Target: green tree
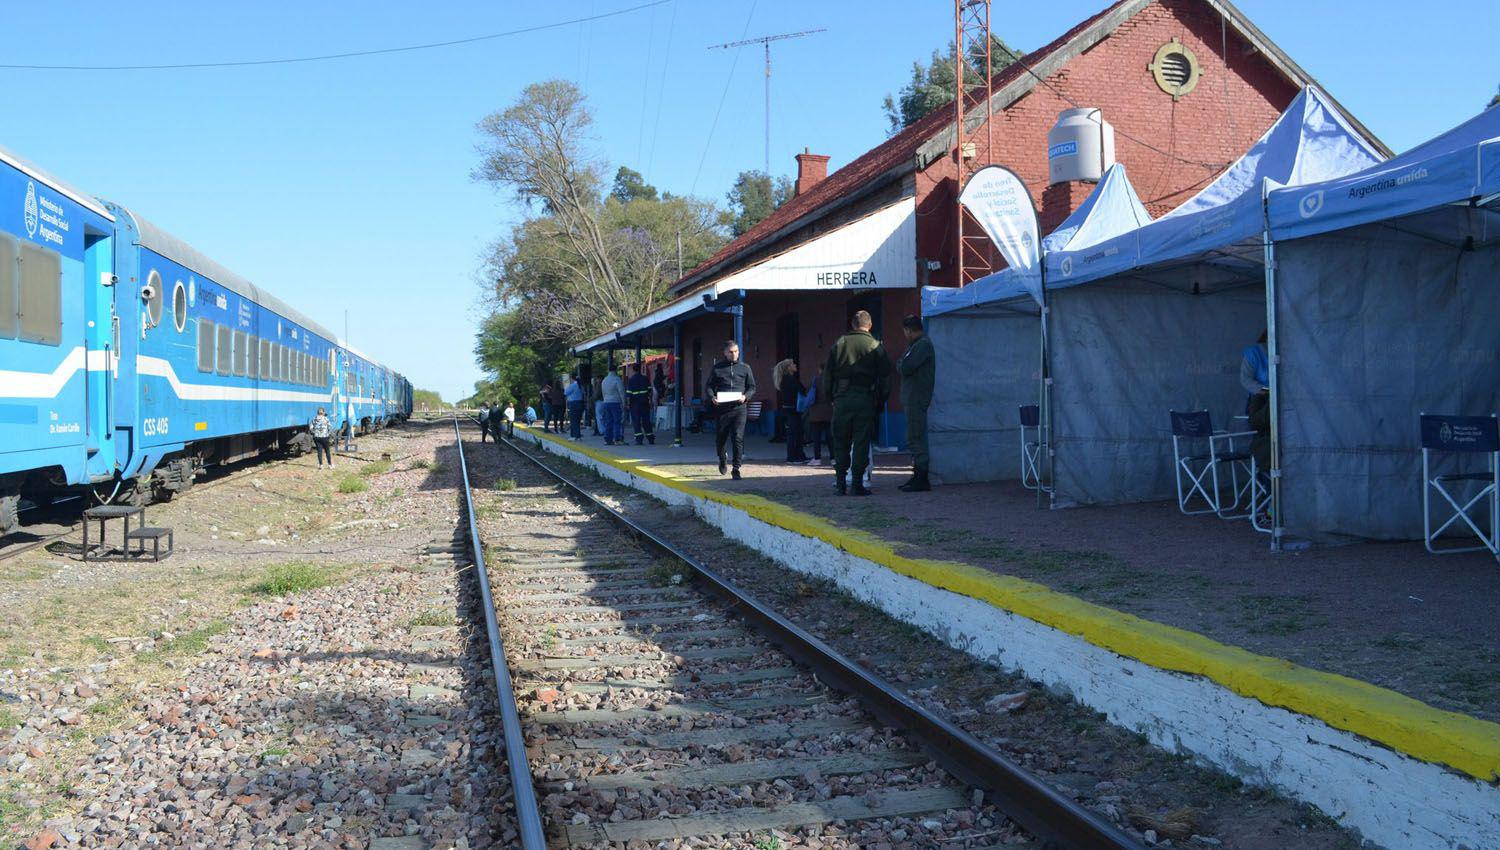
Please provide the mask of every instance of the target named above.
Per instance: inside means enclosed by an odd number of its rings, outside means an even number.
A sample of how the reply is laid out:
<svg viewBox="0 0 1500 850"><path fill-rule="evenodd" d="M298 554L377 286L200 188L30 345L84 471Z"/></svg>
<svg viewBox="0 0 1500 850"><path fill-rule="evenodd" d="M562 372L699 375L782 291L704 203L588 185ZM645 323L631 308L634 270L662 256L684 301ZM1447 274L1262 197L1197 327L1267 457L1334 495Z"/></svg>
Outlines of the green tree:
<svg viewBox="0 0 1500 850"><path fill-rule="evenodd" d="M892 136L934 110L953 103L956 80L955 49L950 43L946 53L934 50L928 64L924 65L919 61L913 63L911 79L896 95L887 94L882 106L890 125L889 132ZM1021 54L1008 46L1002 39L991 34L990 71L991 77L1017 61ZM972 53L969 68L984 68L984 53L976 48Z"/></svg>
<svg viewBox="0 0 1500 850"><path fill-rule="evenodd" d="M516 311L496 311L485 317L476 339L475 352L477 362L489 376L476 386L476 393L493 392L493 401L524 400L536 406L542 384L567 368L568 347L566 342L555 340L536 342L534 336L528 333L522 317Z"/></svg>
<svg viewBox="0 0 1500 850"><path fill-rule="evenodd" d="M579 341L625 323L659 306L676 274L676 239L682 234L684 260L697 263L724 240L716 208L708 202L680 197L655 197L655 190L627 168L617 172L618 195L602 193L604 166L587 144L593 120L581 92L571 82L555 80L529 86L515 104L484 119L479 126L485 140L475 178L512 193L533 213L493 245L486 262L488 299L493 310L514 310L527 334L537 340Z"/></svg>
<svg viewBox="0 0 1500 850"><path fill-rule="evenodd" d="M439 410L444 408L445 404L437 391L418 389L413 389L413 404L416 409Z"/></svg>
<svg viewBox="0 0 1500 850"><path fill-rule="evenodd" d="M764 172L757 170L741 171L726 197L730 208L723 216L723 221L735 237L744 234L792 197L793 183L785 176L774 179Z"/></svg>
<svg viewBox="0 0 1500 850"><path fill-rule="evenodd" d="M641 174L625 166L620 166L615 175L611 196L619 201L626 203L635 200L656 200L658 196L657 188L645 182Z"/></svg>

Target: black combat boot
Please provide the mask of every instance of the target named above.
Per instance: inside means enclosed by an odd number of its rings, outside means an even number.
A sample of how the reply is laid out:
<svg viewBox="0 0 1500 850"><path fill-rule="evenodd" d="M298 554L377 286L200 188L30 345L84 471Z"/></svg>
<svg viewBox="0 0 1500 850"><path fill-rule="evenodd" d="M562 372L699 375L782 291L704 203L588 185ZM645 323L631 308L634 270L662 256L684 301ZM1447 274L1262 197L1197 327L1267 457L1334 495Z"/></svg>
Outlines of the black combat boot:
<svg viewBox="0 0 1500 850"><path fill-rule="evenodd" d="M901 485L899 489L906 492L926 492L931 490L930 483L926 471L920 471L915 474L912 480L906 484Z"/></svg>
<svg viewBox="0 0 1500 850"><path fill-rule="evenodd" d="M839 475L836 480L836 495L843 496L847 494L847 488L845 476Z"/></svg>
<svg viewBox="0 0 1500 850"><path fill-rule="evenodd" d="M856 480L852 489L852 494L855 496L867 496L872 495L871 491L864 486L862 480Z"/></svg>

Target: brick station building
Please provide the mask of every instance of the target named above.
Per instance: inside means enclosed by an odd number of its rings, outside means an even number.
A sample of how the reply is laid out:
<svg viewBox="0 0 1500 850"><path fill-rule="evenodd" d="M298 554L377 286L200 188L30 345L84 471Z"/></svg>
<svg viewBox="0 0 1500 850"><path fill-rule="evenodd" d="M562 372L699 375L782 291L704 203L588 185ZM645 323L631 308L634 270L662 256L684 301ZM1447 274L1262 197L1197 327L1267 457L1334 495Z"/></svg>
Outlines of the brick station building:
<svg viewBox="0 0 1500 850"><path fill-rule="evenodd" d="M810 378L856 309L868 310L893 359L905 350L899 322L918 310L921 285L956 285L958 158L952 106L931 113L830 174L828 156L799 153L794 198L675 283L663 307L575 348L578 353L603 349L678 348L688 399L695 398L725 339L736 337L761 386L757 399L774 409L770 375L776 361L793 356ZM1095 184L1082 181L1049 184L1048 135L1064 109L1095 107L1115 130L1115 161L1124 164L1152 217L1168 212L1209 183L1262 135L1303 87L1317 83L1232 5L1222 0L1120 0L997 74L992 81L992 127L985 127L986 106L981 102L966 111L971 140L978 143L964 173L982 164L998 163L1013 169L1031 189L1045 235L1083 202ZM881 445L902 444L904 421L894 394L881 423Z"/></svg>

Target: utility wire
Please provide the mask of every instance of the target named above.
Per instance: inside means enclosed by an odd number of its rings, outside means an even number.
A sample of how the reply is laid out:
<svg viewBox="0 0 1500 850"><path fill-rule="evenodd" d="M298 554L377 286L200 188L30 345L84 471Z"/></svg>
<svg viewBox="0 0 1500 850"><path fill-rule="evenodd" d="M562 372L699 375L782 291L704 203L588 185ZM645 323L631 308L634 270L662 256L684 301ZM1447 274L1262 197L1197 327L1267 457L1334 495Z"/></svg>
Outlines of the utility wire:
<svg viewBox="0 0 1500 850"><path fill-rule="evenodd" d="M732 83L734 75L743 46L735 48L733 59L717 109L705 142L705 146L689 193L690 197L694 193L712 144L714 134ZM742 40L747 33L759 0L755 0L751 5L745 24L742 30Z"/></svg>
<svg viewBox="0 0 1500 850"><path fill-rule="evenodd" d="M648 183L654 169L654 162L665 91L665 84L672 54L671 49L677 11L677 5L674 0L667 35L665 56L658 88L658 98L653 126L652 138L649 153L646 164L646 172Z"/></svg>
<svg viewBox="0 0 1500 850"><path fill-rule="evenodd" d="M1229 166L1229 162L1210 163L1184 158L1131 135L1120 128L1115 128L1116 134L1121 136L1159 154L1180 162L1194 165L1213 170L1219 170ZM1078 102L1040 75L1018 55L1001 41L998 46L1008 54L1012 60L1044 86L1075 108L1082 108Z"/></svg>
<svg viewBox="0 0 1500 850"><path fill-rule="evenodd" d="M116 65L74 65L0 64L0 69L15 70L80 71L124 71L191 70L293 64L410 52L459 46L580 24L622 15L665 4L673 0L652 0L630 7L568 20L459 39L387 48L305 56L250 60L170 64Z"/></svg>

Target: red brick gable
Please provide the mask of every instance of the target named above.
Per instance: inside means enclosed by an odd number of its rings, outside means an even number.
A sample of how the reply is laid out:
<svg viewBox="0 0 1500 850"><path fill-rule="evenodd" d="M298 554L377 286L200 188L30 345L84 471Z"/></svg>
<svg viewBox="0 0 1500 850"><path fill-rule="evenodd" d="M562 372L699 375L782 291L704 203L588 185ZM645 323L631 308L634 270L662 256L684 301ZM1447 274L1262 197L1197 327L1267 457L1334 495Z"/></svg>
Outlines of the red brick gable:
<svg viewBox="0 0 1500 850"><path fill-rule="evenodd" d="M840 200L894 168L912 163L918 150L954 118L951 103L948 107L936 109L825 178L805 194L792 198L751 229L727 244L706 261L685 275L674 287L678 287L763 241L772 234L809 214ZM997 89L1026 73L1026 68L1054 52L1113 11L1132 0L1120 0L1080 23L1047 45L1028 54L996 75L991 85Z"/></svg>

